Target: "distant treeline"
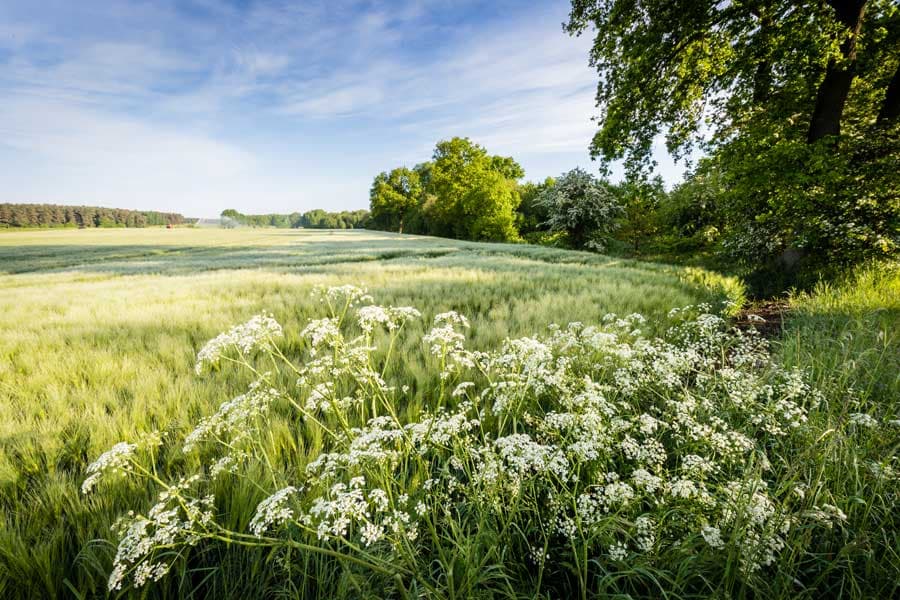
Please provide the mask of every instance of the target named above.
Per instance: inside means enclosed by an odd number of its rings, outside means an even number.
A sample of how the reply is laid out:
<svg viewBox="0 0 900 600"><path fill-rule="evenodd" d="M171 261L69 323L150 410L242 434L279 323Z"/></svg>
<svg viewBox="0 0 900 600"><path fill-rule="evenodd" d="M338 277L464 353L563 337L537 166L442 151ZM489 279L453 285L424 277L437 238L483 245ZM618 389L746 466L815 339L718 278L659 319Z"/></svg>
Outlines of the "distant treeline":
<svg viewBox="0 0 900 600"><path fill-rule="evenodd" d="M369 212L365 210L334 212L328 212L321 209L316 209L303 213L248 215L243 214L233 209L226 209L221 214L222 219L229 219L241 225L257 227L298 228L331 229L347 229L362 228L368 220Z"/></svg>
<svg viewBox="0 0 900 600"><path fill-rule="evenodd" d="M8 204L0 204L0 228L19 227L140 227L184 224L186 220L182 214L82 206L70 206L46 204Z"/></svg>

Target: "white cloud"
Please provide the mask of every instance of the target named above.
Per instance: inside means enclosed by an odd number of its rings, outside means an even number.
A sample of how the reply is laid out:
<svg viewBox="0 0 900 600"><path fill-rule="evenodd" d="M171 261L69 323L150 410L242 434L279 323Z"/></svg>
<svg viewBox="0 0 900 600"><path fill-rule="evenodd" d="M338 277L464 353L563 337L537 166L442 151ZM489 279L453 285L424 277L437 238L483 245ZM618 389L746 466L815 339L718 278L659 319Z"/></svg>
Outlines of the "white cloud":
<svg viewBox="0 0 900 600"><path fill-rule="evenodd" d="M352 84L325 91L321 91L312 97L288 104L278 109L286 114L302 115L308 117L336 117L370 110L372 106L379 105L385 98L384 91L377 85L367 85L362 82L358 84Z"/></svg>
<svg viewBox="0 0 900 600"><path fill-rule="evenodd" d="M569 38L560 29L568 2L559 0L502 23L496 19L457 27L433 18L461 10L454 0L412 0L399 6L351 0L252 3L247 9L222 0L202 0L202 19L184 15L174 4L159 2L85 3L83 28L51 22L56 10L32 13L32 22L0 9L0 46L13 54L0 71L0 92L5 100L0 116L0 192L5 199L93 203L129 207L158 207L198 215L214 215L227 206L256 212L364 207L372 176L379 170L427 160L436 140L456 135L468 135L491 151L520 158L530 178L538 179L578 165L590 167L586 150L593 132L595 73L587 66L588 38ZM55 50L48 56L30 51L34 42Z"/></svg>
<svg viewBox="0 0 900 600"><path fill-rule="evenodd" d="M244 70L251 76L270 76L281 72L290 62L290 58L286 55L266 52L250 49L252 50L235 51L235 58L237 65Z"/></svg>
<svg viewBox="0 0 900 600"><path fill-rule="evenodd" d="M19 98L7 103L0 115L1 148L5 147L4 173L0 178L0 192L4 198L15 198L22 201L79 202L128 207L164 206L173 210L207 194L205 190L220 190L253 173L257 166L252 155L240 149L202 135L160 127L135 119L113 116L53 101L29 101ZM52 173L52 178L37 177L38 173Z"/></svg>
<svg viewBox="0 0 900 600"><path fill-rule="evenodd" d="M252 156L241 150L200 135L183 132L165 126L161 127L141 120L107 114L54 101L36 101L20 97L11 100L0 114L0 131L5 132L0 143L14 149L25 151L63 164L78 165L118 165L129 171L128 165L145 166L155 172L171 168L176 161L184 165L178 169L200 175L217 176L238 172L253 161Z"/></svg>
<svg viewBox="0 0 900 600"><path fill-rule="evenodd" d="M530 18L499 29L479 31L444 41L448 44L434 60L422 61L415 55L390 55L369 62L364 69L356 72L342 70L322 79L310 81L284 95L284 104L278 110L301 117L332 118L336 121L350 114L391 125L406 135L428 137L432 141L450 135L468 135L490 146L497 145L514 155L518 152L581 152L586 159L586 149L593 131L595 73L587 65L588 40L568 37L555 27L546 27L547 19ZM372 17L372 21L383 27L383 19Z"/></svg>

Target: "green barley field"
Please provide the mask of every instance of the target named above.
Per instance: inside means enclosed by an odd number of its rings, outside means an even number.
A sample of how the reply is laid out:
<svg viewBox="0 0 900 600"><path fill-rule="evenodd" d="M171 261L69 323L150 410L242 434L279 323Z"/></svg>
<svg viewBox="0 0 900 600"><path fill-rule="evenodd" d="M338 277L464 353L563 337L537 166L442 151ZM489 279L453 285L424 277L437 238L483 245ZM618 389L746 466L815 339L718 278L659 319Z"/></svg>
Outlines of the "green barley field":
<svg viewBox="0 0 900 600"><path fill-rule="evenodd" d="M763 533L727 511L713 539L706 506L639 507L629 496L620 511L604 504L605 517L577 544L534 525L564 487L538 488L533 470L520 472L503 500L482 490L464 501L449 491L445 508L435 499L413 535L391 547L386 536L363 546L355 529L323 541L303 530L304 524L268 523L271 546L246 534L261 501L294 481L326 450L336 451L326 432L341 426L358 433L370 417L387 412L401 424L442 409L463 411L448 386L472 379L474 388L491 389L495 371L467 375L436 361L422 341L436 315L453 310L468 318L466 349L495 352L507 338L551 335L548 324L602 324L607 313L644 315L641 333L618 333L636 355L645 356L639 339L666 336L671 308L708 303L715 314L744 299L738 282L709 272L527 245L486 244L362 231L176 229L19 231L0 234L0 598L186 597L204 598L733 597L888 597L898 592L898 399L900 384L900 277L894 266L875 266L842 284L790 299L794 310L783 334L770 343L773 367L746 373L747 380L763 382L795 404L804 421L788 434L728 406L720 415L756 449L736 462L713 452L709 457L734 480L765 479L773 513L790 512L790 533ZM180 451L184 436L268 369L282 400L249 428L252 440L221 429L218 443L238 445L248 462L235 473L197 484L212 495L218 530L204 529L189 545L161 544L158 550L168 571L159 581L116 587L109 584L120 538L110 527L128 510L147 511L167 483L193 473L208 473L208 459ZM311 392L297 384L297 369L322 357L301 333L308 320L328 316L314 289L345 285L364 287L379 305L416 307L422 316L403 327L403 335L373 334L370 358L397 388L348 416L297 414ZM263 311L269 312L285 331L276 348L291 364L275 368L254 354L241 369L224 363L198 375L195 356L208 340ZM91 463L115 445L158 431L162 441L141 458L156 480L111 477L89 495L80 491ZM686 374L674 388L655 379L656 365L637 377L634 401L609 384L603 393L664 422L670 398L721 393ZM370 481L382 476L384 489L424 495L426 475L451 463L412 457L392 471L365 472ZM543 391L510 420L486 404L479 420L511 435L521 435L558 395ZM622 375L596 369L600 359L572 353L572 391L587 377L618 382ZM749 568L744 535L771 535L774 558L757 557ZM681 468L680 441L659 438L671 455L648 470L662 476ZM796 367L803 373L812 401L788 391L783 374ZM638 523L659 526L653 535L614 537ZM696 477L713 495L729 488L709 474ZM496 359L493 368L511 378L505 362ZM360 334L348 312L349 336ZM724 363L703 363L715 375ZM609 457L604 473L621 459ZM670 355L683 356L673 340Z"/></svg>

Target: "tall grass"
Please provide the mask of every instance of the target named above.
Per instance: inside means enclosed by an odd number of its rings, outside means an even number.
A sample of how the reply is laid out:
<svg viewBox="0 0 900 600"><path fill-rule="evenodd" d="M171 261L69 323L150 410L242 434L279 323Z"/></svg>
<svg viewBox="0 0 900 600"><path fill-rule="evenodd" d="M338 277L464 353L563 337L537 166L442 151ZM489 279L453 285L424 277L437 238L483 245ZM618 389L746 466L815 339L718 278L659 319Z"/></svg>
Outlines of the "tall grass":
<svg viewBox="0 0 900 600"><path fill-rule="evenodd" d="M205 458L180 452L180 440L200 420L250 384L253 375L225 367L213 377L198 377L193 370L196 353L207 339L263 310L271 311L286 331L278 347L290 357L300 356L307 344L299 334L308 318L322 316L322 306L309 294L315 285L364 285L383 305L418 307L424 319L409 323L393 351L410 390L397 417L413 422L432 408L440 382L435 366L423 358L420 340L435 314L454 309L470 317L469 349L495 350L505 338L547 333L547 323L599 323L607 313L647 315L646 336L662 335L671 307L742 298L740 284L712 273L533 246L481 244L365 232L245 230L99 230L0 233L0 598L103 597L115 551L114 520L126 510L154 505L158 488L135 481L118 481L87 497L79 492L88 463L115 444L158 429L168 435L151 463L168 479L198 470ZM900 388L900 269L881 265L791 299L792 311L785 334L771 346L775 363L787 370L797 366L825 400L808 410L804 432L785 443L759 437L771 464L761 468L773 498L805 506L835 505L847 518L833 520L831 529L802 525L772 564L749 581L742 577L736 555L714 560L696 537L662 565L610 563L608 555L574 555L568 566L578 569L536 581L536 565L498 543L498 523L473 513L448 520L467 526L437 530L439 552L431 564L436 579L391 576L310 552L215 542L193 548L188 562L153 587L123 593L135 597L423 597L437 590L454 597L553 597L552 590L579 590L586 595L666 597L890 597L900 592L900 520L898 516L900 428L888 425L897 419ZM303 427L289 411L275 411L259 439L279 476L290 482L328 445L327 435L313 427ZM244 478L225 479L213 485L221 525L243 532L265 494L252 483L267 476L266 469L254 465ZM502 514L537 514L542 508L510 504ZM278 384L290 390L295 378L286 376ZM869 429L866 415L879 425Z"/></svg>
<svg viewBox="0 0 900 600"><path fill-rule="evenodd" d="M0 238L0 322L0 513L0 597L66 597L76 593L90 595L103 589L112 554L110 525L121 510L152 498L150 488L121 488L117 493L84 499L78 492L88 462L115 443L158 428L177 435L249 381L237 372L216 381L196 378L192 370L195 351L208 338L265 308L292 332L320 308L310 296L313 286L352 283L368 287L384 304L415 305L427 316L454 309L471 317L470 344L476 348L491 348L507 337L541 332L548 322L597 321L607 312L640 312L652 318L662 316L670 307L723 298L722 287L702 287L675 268L531 246L481 244L363 232L319 232L256 230L11 231ZM265 588L266 574L258 572L258 554L228 549L215 560L234 565L227 578L208 582L219 596ZM162 469L175 474L186 467L178 454L162 454ZM247 514L253 495L233 491L234 514ZM408 367L425 384L435 377L423 363L412 358ZM272 433L287 446L289 423L274 424ZM294 332L285 341L288 349L301 343ZM289 456L304 457L306 449L292 448ZM397 351L416 356L407 345ZM410 406L424 405L419 396Z"/></svg>
<svg viewBox="0 0 900 600"><path fill-rule="evenodd" d="M821 538L804 566L823 595L834 597L876 597L860 582L885 580L894 582L893 586L880 592L883 597L897 596L900 574L900 427L883 428L878 435L842 434L855 415L869 415L878 422L900 424L900 276L900 265L894 263L865 266L835 282L821 282L811 292L795 295L790 302L791 309L784 334L775 347L781 363L788 367L798 367L806 371L811 382L823 392L828 404L810 416L825 442L795 457L793 474L811 474L818 485L855 500L847 509L848 519L840 540Z"/></svg>
<svg viewBox="0 0 900 600"><path fill-rule="evenodd" d="M781 345L783 360L788 364L800 365L811 370L819 385L835 395L846 395L859 407L873 406L892 415L897 409L897 401L900 396L900 265L893 263L866 266L836 282L821 282L811 292L797 295L791 299L791 313Z"/></svg>

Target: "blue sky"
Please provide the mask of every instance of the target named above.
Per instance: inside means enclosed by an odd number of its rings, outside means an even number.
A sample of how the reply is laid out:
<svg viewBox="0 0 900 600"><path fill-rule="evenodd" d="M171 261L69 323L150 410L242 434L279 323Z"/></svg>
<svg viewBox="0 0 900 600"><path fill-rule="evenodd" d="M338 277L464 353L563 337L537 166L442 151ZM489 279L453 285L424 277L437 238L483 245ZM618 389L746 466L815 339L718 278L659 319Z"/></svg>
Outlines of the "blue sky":
<svg viewBox="0 0 900 600"><path fill-rule="evenodd" d="M0 201L83 204L176 211L192 216L216 216L224 207L249 212L289 212L321 208L339 210L367 207L370 182L377 172L429 159L436 140L467 135L493 153L515 156L533 181L579 166L597 171L586 152L593 130L595 74L587 64L588 38L571 38L560 30L569 6L566 0L469 2L464 0L330 1L195 0L3 0L0 13ZM683 169L658 156L665 179L675 182Z"/></svg>

